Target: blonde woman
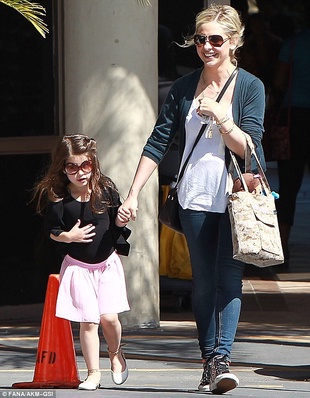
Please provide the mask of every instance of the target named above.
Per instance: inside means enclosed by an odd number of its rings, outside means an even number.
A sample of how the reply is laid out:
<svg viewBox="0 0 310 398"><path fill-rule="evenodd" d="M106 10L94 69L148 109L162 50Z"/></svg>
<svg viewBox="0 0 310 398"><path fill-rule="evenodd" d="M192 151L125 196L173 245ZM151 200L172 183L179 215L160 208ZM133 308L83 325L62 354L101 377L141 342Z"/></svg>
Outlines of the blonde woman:
<svg viewBox="0 0 310 398"><path fill-rule="evenodd" d="M241 309L242 281L244 264L233 259L230 221L227 209L227 166L230 160L228 150L234 151L242 165L246 144L243 132L249 133L255 144L260 161L265 165L261 142L263 131L264 103L264 88L261 81L243 69L239 69L219 102L215 101L224 86L237 67L236 50L243 44L242 37L244 28L236 10L229 5L212 5L197 15L195 33L185 41L184 46L195 45L197 54L203 64L201 68L176 80L169 93L153 130L144 148L134 179L124 206L131 211L131 219L136 220L139 193L168 150L177 132L180 137L180 168L189 153L201 126L205 124L205 131L195 148L178 187L179 215L190 253L193 278L192 283L192 302L198 333L198 339L204 366L201 380L198 387L200 391L210 391L215 394L222 394L238 386L239 380L235 375L229 372L232 345L234 341Z"/></svg>

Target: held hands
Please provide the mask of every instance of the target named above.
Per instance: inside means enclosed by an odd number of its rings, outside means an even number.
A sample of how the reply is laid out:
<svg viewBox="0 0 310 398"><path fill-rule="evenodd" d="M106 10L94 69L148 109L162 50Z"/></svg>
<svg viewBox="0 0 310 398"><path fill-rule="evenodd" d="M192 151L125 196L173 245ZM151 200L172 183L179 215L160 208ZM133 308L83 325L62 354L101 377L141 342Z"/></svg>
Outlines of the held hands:
<svg viewBox="0 0 310 398"><path fill-rule="evenodd" d="M127 208L122 205L121 205L118 210L117 215L115 222L117 226L121 227L125 225L130 221L131 217L131 213Z"/></svg>
<svg viewBox="0 0 310 398"><path fill-rule="evenodd" d="M135 221L137 216L138 206L138 200L134 197L129 196L120 207L119 210L123 209L127 212L128 216L128 222L131 218L131 220Z"/></svg>

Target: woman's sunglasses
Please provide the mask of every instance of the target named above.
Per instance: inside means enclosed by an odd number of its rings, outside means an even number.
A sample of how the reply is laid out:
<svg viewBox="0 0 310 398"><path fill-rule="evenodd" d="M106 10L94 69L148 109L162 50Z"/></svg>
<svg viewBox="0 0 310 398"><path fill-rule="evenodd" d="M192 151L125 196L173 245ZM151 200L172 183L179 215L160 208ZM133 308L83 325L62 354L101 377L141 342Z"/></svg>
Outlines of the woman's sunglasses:
<svg viewBox="0 0 310 398"><path fill-rule="evenodd" d="M80 170L81 170L85 173L90 173L92 170L92 162L89 160L82 162L80 166L74 163L69 163L65 164L64 169L65 173L69 175L74 175Z"/></svg>
<svg viewBox="0 0 310 398"><path fill-rule="evenodd" d="M206 44L206 42L208 42L214 47L221 47L226 41L230 39L230 37L228 37L225 39L220 35L213 35L207 36L195 34L193 38L195 44L200 47Z"/></svg>

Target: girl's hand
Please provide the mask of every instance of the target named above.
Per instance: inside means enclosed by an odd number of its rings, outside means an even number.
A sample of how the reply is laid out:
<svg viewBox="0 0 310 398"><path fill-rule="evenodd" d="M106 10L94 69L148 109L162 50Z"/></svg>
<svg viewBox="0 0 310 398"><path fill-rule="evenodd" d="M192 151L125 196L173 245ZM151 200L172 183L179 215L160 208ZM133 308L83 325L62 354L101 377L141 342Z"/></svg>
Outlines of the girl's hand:
<svg viewBox="0 0 310 398"><path fill-rule="evenodd" d="M71 230L67 232L67 236L69 240L68 244L69 243L73 242L78 243L89 243L93 241L92 237L97 234L96 233L92 231L95 229L95 225L89 224L83 227L80 227L81 222L79 219L77 222Z"/></svg>
<svg viewBox="0 0 310 398"><path fill-rule="evenodd" d="M115 222L117 226L121 227L125 225L129 222L131 217L131 213L128 209L123 206L120 206L118 210L117 216Z"/></svg>

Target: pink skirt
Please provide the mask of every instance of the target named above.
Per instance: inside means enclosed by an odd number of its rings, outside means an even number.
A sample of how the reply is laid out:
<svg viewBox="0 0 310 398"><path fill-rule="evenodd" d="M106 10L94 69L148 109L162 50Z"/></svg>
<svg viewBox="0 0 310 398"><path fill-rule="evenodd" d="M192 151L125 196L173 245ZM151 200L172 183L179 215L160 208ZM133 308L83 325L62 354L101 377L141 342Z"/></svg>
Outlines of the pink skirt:
<svg viewBox="0 0 310 398"><path fill-rule="evenodd" d="M56 316L62 318L77 322L81 322L100 323L100 316L104 314L118 313L130 310L128 302L125 279L122 263L118 255L114 252L104 262L96 264L90 264L79 261L67 255L63 261L60 272L60 283L56 306Z"/></svg>

